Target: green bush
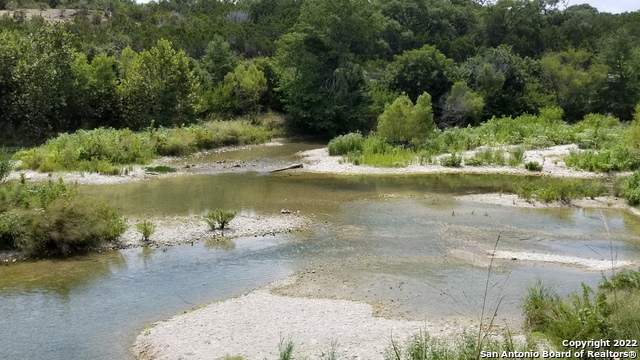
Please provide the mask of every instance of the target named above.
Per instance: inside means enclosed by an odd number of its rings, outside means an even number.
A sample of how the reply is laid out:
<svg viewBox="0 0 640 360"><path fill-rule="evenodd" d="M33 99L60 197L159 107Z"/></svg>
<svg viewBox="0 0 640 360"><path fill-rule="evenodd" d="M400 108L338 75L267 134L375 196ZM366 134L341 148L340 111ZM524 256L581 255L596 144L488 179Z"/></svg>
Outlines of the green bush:
<svg viewBox="0 0 640 360"><path fill-rule="evenodd" d="M39 255L50 252L67 254L76 251L99 246L116 239L125 231L126 227L119 212L105 202L88 199L76 194L74 190L67 187L61 179L56 183L50 181L45 184L28 184L24 182L9 183L0 187L0 241L5 248L15 248L29 255Z"/></svg>
<svg viewBox="0 0 640 360"><path fill-rule="evenodd" d="M462 162L462 157L454 153L453 154L441 157L440 159L440 163L442 166L451 167L460 167Z"/></svg>
<svg viewBox="0 0 640 360"><path fill-rule="evenodd" d="M6 152L2 150L0 150L0 182L4 180L9 174L11 171L12 167L11 160L11 156Z"/></svg>
<svg viewBox="0 0 640 360"><path fill-rule="evenodd" d="M234 211L230 211L219 209L217 209L209 212L203 216L204 221L205 220L212 230L219 228L220 230L224 230L227 224L238 214Z"/></svg>
<svg viewBox="0 0 640 360"><path fill-rule="evenodd" d="M525 164L525 168L530 171L534 171L538 172L542 170L543 166L539 163L534 161L530 161Z"/></svg>
<svg viewBox="0 0 640 360"><path fill-rule="evenodd" d="M431 100L431 96L426 92L419 96L414 107L412 102L407 95L400 95L392 104L385 108L384 112L379 117L377 131L379 135L391 144L410 144L414 145L428 137L430 133L435 130L435 124L433 120L433 116Z"/></svg>
<svg viewBox="0 0 640 360"><path fill-rule="evenodd" d="M509 150L509 154L508 165L512 167L516 167L518 166L523 162L524 158L525 151L524 147L520 146L515 146L517 147L514 147Z"/></svg>
<svg viewBox="0 0 640 360"><path fill-rule="evenodd" d="M640 204L640 172L636 171L625 181L623 191L622 189L622 194L627 200L630 205L636 205Z"/></svg>
<svg viewBox="0 0 640 360"><path fill-rule="evenodd" d="M328 147L329 155L346 155L351 152L357 151L361 152L363 150L364 138L361 133L350 133L345 135L339 136L333 139L329 142Z"/></svg>
<svg viewBox="0 0 640 360"><path fill-rule="evenodd" d="M143 222L140 222L136 224L136 229L140 232L142 236L143 242L149 242L150 238L150 237L154 232L155 234L156 227L154 223L148 220L144 220Z"/></svg>

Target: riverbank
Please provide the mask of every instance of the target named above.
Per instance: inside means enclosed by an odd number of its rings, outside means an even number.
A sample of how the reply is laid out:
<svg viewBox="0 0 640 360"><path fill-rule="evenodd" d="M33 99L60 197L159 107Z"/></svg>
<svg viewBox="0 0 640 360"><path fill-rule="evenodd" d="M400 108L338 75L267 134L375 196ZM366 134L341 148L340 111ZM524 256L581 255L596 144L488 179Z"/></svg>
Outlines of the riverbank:
<svg viewBox="0 0 640 360"><path fill-rule="evenodd" d="M163 178L181 176L187 176L204 173L236 172L251 171L252 164L240 160L209 163L201 163L195 164L188 160L207 157L213 154L221 154L264 147L283 146L282 139L275 139L271 141L255 145L227 146L200 152L189 157L182 157L166 156L153 160L149 165L132 165L125 173L118 175L112 175L88 172L70 171L58 171L49 173L32 170L14 170L7 177L6 181L19 180L24 174L25 180L33 182L43 182L51 178L55 179L62 178L65 183L71 184L75 183L83 185L111 185L131 183L145 181L156 178ZM175 172L159 172L146 169L162 166L173 168Z"/></svg>
<svg viewBox="0 0 640 360"><path fill-rule="evenodd" d="M493 174L527 176L543 176L565 178L578 178L585 179L604 178L611 175L603 173L598 173L568 168L563 158L579 148L574 144L525 151L523 163L533 161L542 165L542 170L538 172L526 170L522 164L517 167L501 166L471 166L449 167L433 164L411 164L405 167L393 168L376 167L363 165L357 165L344 161L342 156L330 156L327 148L310 150L299 153L305 165L305 171L320 173L343 174L389 174L393 175L410 174ZM480 150L474 150L457 154L465 158L471 158Z"/></svg>

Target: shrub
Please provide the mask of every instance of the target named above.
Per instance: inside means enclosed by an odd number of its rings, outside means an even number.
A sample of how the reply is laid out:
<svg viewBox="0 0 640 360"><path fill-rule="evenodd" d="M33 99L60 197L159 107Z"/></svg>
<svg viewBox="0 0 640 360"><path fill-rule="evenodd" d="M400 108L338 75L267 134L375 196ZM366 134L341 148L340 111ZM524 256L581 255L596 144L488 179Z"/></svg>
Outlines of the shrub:
<svg viewBox="0 0 640 360"><path fill-rule="evenodd" d="M383 113L379 116L377 134L392 144L416 144L428 137L429 134L435 130L431 101L431 96L426 92L419 96L414 107L412 102L407 95L402 95L395 100L390 106L386 107Z"/></svg>
<svg viewBox="0 0 640 360"><path fill-rule="evenodd" d="M530 161L525 164L525 168L530 171L534 171L538 172L542 170L542 165L539 163L534 161Z"/></svg>
<svg viewBox="0 0 640 360"><path fill-rule="evenodd" d="M0 181L3 181L9 174L11 172L12 166L10 159L10 155L4 151L0 150Z"/></svg>
<svg viewBox="0 0 640 360"><path fill-rule="evenodd" d="M10 183L0 188L0 210L4 209L0 221L0 239L4 246L18 249L28 255L40 255L51 251L65 254L101 245L118 237L125 231L126 227L119 212L106 203L85 198L76 194L74 190L67 187L61 179L57 184L52 181L45 184Z"/></svg>
<svg viewBox="0 0 640 360"><path fill-rule="evenodd" d="M636 205L640 204L640 172L636 171L628 178L624 184L624 187L622 191L622 194L627 200L630 205Z"/></svg>
<svg viewBox="0 0 640 360"><path fill-rule="evenodd" d="M346 155L351 152L356 151L362 151L363 149L364 139L361 133L350 133L345 135L339 136L333 139L329 142L328 147L329 155Z"/></svg>
<svg viewBox="0 0 640 360"><path fill-rule="evenodd" d="M215 230L217 228L224 230L227 224L238 214L234 211L228 211L220 209L218 209L209 212L202 217L210 226L211 230Z"/></svg>
<svg viewBox="0 0 640 360"><path fill-rule="evenodd" d="M509 152L510 156L509 155L508 165L514 167L518 166L523 162L524 158L525 151L524 147L520 146L510 148Z"/></svg>
<svg viewBox="0 0 640 360"><path fill-rule="evenodd" d="M454 153L453 154L441 157L440 159L440 163L442 166L451 167L460 167L462 160L461 156L458 155Z"/></svg>
<svg viewBox="0 0 640 360"><path fill-rule="evenodd" d="M143 242L149 242L150 238L150 237L155 231L156 227L154 223L148 220L144 220L143 222L140 222L136 224L136 229L140 232L142 236Z"/></svg>

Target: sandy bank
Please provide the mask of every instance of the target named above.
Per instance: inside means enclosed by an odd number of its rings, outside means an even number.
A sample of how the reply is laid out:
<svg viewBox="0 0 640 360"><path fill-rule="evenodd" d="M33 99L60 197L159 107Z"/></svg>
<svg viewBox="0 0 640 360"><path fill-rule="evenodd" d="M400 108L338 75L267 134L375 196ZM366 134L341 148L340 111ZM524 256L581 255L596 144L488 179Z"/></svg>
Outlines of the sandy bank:
<svg viewBox="0 0 640 360"><path fill-rule="evenodd" d="M248 360L277 358L280 339L290 339L295 345L294 354L304 355L308 359L323 359L332 346L332 342L336 342L340 359L382 359L385 349L389 346L392 333L395 341L402 344L408 336L425 330L432 334L449 334L453 329L444 325L418 321L390 320L373 316L373 308L369 305L352 301L287 297L272 294L270 290L295 280L288 278L240 297L221 302L154 324L137 337L132 350L136 357L143 360L198 359L219 359L229 355L239 355Z"/></svg>
<svg viewBox="0 0 640 360"><path fill-rule="evenodd" d="M532 172L525 169L523 165L517 167L499 166L464 166L456 168L430 164L423 165L413 164L403 168L384 168L361 165L355 165L343 161L342 156L329 156L327 148L310 150L299 153L305 164L305 171L320 173L347 174L493 174L516 175L543 176L581 178L599 178L604 177L608 175L568 168L562 158L569 155L570 151L578 149L576 145L562 145L544 149L529 150L525 152L523 162L536 161L544 166L541 172ZM469 151L459 154L464 157L472 157L477 151Z"/></svg>

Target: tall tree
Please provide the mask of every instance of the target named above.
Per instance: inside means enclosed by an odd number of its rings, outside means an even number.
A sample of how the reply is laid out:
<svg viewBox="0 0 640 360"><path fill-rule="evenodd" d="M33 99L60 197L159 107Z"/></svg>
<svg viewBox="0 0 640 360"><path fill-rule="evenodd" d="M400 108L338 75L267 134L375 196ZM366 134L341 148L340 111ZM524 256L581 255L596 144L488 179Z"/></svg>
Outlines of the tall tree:
<svg viewBox="0 0 640 360"><path fill-rule="evenodd" d="M373 10L369 2L365 0L310 0L304 4L298 23L294 27L294 32L285 35L278 43L277 63L280 74L280 88L288 115L289 125L299 129L330 134L335 134L364 128L372 119L368 111L369 101L366 90L366 83L360 62L379 53L380 15Z"/></svg>
<svg viewBox="0 0 640 360"><path fill-rule="evenodd" d="M167 126L174 126L188 123L193 121L199 104L199 85L193 73L189 68L189 61L184 52L174 50L170 42L166 40L159 40L156 46L147 51L139 53L127 68L118 88L118 92L123 104L123 124L129 127L137 129L149 126L154 121L156 125Z"/></svg>

